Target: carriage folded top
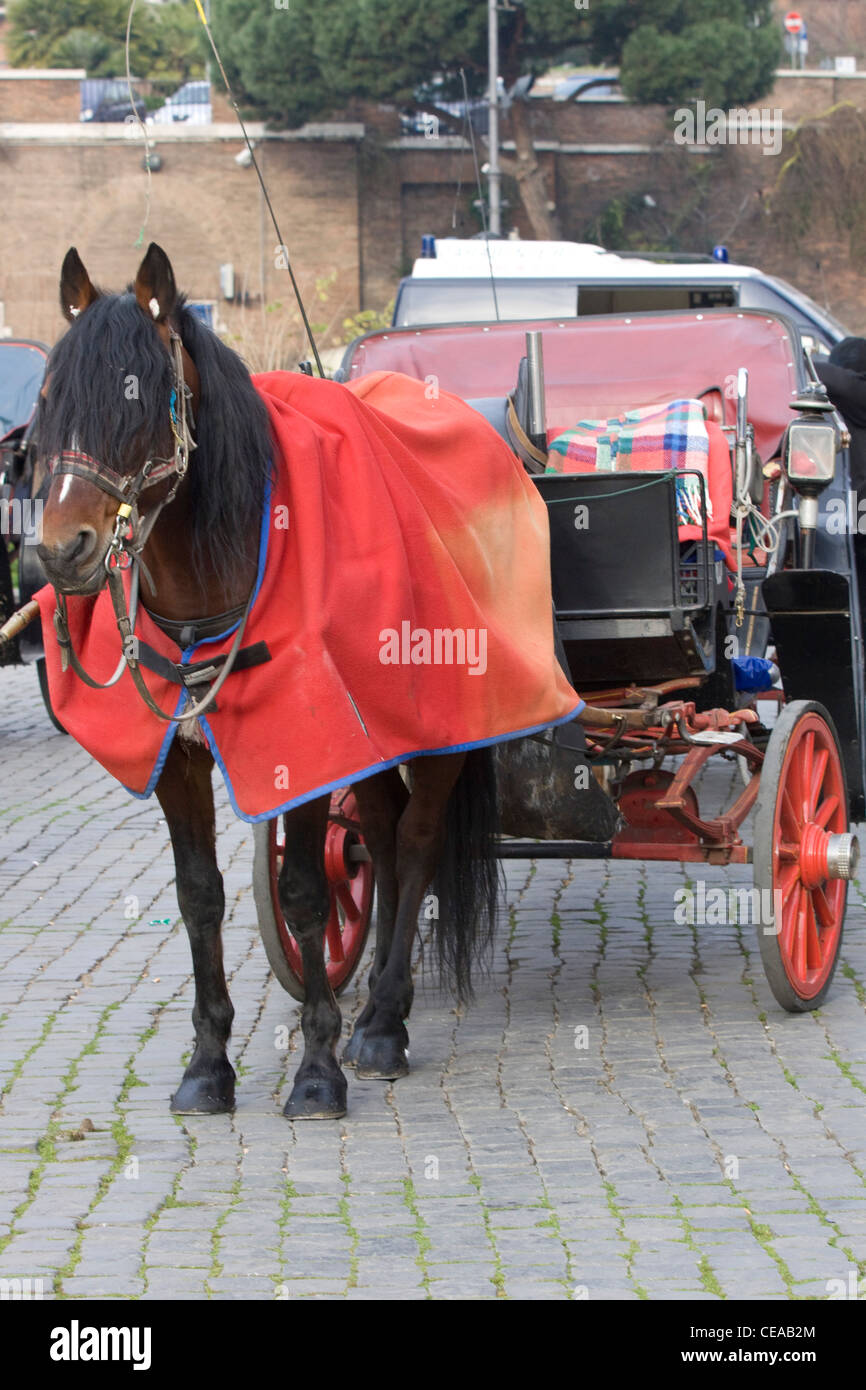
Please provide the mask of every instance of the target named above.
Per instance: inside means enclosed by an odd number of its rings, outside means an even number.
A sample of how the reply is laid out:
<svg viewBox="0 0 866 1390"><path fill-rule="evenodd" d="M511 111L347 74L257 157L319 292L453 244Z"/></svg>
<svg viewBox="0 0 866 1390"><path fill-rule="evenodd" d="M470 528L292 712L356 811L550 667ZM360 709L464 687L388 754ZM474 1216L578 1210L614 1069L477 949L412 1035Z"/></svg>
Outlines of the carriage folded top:
<svg viewBox="0 0 866 1390"><path fill-rule="evenodd" d="M379 371L349 386L279 371L253 378L269 412L274 446L273 476L263 512L256 591L243 639L244 649L266 643L266 659L231 673L200 728L224 776L235 812L248 821L259 820L415 756L493 743L574 718L582 706L554 655L547 513L538 492L507 445L479 415L457 397L397 373ZM61 722L132 794L150 796L178 726L164 726L138 701L127 670L112 688L93 692L62 666L53 628L54 590L46 586L39 593L52 703ZM70 633L80 660L96 679L108 680L119 660L119 638L106 590L96 596L68 598ZM140 609L135 634L162 656L185 665L228 652L235 628L182 651ZM148 688L165 713L181 714L188 695L162 676L145 672Z"/></svg>

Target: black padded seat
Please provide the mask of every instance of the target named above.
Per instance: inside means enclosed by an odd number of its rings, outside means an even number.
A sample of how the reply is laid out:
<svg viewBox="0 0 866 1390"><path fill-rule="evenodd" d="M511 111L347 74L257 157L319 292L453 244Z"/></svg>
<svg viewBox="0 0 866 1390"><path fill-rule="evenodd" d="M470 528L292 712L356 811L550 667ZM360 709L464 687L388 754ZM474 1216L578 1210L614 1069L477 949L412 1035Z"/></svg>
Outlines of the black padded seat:
<svg viewBox="0 0 866 1390"><path fill-rule="evenodd" d="M468 400L466 403L481 414L505 441L513 448L512 442L507 429L507 423L508 397L486 397Z"/></svg>

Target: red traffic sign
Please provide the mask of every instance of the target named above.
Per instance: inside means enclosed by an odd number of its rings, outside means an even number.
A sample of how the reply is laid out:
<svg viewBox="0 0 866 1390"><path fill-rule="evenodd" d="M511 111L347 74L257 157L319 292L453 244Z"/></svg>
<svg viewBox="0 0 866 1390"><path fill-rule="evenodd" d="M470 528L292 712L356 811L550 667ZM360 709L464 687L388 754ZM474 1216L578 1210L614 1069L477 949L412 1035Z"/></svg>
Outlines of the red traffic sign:
<svg viewBox="0 0 866 1390"><path fill-rule="evenodd" d="M790 11L785 16L784 21L784 25L788 33L793 34L797 34L803 29L803 19L800 13L795 11Z"/></svg>

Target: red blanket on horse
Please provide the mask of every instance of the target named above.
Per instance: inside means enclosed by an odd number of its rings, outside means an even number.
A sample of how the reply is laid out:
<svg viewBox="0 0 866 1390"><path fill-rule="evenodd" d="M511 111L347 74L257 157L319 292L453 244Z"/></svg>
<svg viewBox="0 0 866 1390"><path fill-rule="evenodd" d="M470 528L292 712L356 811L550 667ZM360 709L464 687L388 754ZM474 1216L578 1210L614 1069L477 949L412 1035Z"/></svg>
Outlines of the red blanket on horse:
<svg viewBox="0 0 866 1390"><path fill-rule="evenodd" d="M564 677L554 656L546 510L536 490L505 442L464 401L399 374L377 373L348 386L289 373L267 373L254 379L269 412L275 445L274 480L263 518L258 581L242 646L266 642L271 660L230 674L201 726L239 816L255 821L422 753L454 751L498 741L572 718L583 705ZM46 586L39 594L52 703L66 729L136 796L151 795L178 725L159 722L138 699L127 670L113 688L94 692L61 665L53 628L54 590ZM108 593L68 599L70 634L79 657L94 679L108 680L120 659L119 639ZM140 609L135 633L171 661L195 662L230 649L232 632L180 651ZM165 713L179 714L187 697L166 679L145 671L148 688Z"/></svg>

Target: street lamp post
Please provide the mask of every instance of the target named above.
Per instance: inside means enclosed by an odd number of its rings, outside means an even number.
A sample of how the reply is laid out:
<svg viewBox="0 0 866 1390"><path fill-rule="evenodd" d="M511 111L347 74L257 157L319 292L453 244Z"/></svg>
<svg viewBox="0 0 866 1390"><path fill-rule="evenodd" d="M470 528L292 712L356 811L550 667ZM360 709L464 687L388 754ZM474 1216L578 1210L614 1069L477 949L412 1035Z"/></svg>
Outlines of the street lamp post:
<svg viewBox="0 0 866 1390"><path fill-rule="evenodd" d="M488 139L489 147L488 175L489 197L489 232L495 235L501 235L501 175L499 161L498 50L498 23L497 0L488 0L488 7L489 129Z"/></svg>

